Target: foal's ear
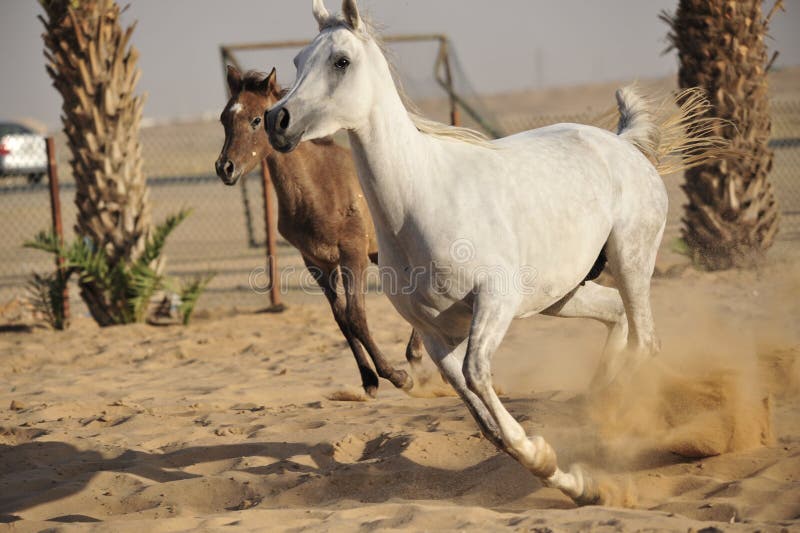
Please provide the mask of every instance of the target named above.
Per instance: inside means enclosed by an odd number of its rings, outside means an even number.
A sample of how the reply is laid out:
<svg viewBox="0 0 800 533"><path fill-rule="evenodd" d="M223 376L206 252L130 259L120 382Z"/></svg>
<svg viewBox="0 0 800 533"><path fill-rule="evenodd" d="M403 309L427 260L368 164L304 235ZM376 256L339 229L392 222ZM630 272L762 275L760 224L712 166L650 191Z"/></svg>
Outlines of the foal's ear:
<svg viewBox="0 0 800 533"><path fill-rule="evenodd" d="M240 71L235 67L231 65L227 65L227 82L229 90L232 95L238 94L241 90L242 86L242 77Z"/></svg>
<svg viewBox="0 0 800 533"><path fill-rule="evenodd" d="M315 18L318 23L320 31L327 22L330 16L329 13L325 7L323 0L312 0L312 11Z"/></svg>
<svg viewBox="0 0 800 533"><path fill-rule="evenodd" d="M343 0L342 11L345 21L353 30L358 30L361 24L361 20L356 2L356 0Z"/></svg>
<svg viewBox="0 0 800 533"><path fill-rule="evenodd" d="M274 66L269 74L259 86L259 89L268 94L271 92L277 92L276 79L276 70Z"/></svg>

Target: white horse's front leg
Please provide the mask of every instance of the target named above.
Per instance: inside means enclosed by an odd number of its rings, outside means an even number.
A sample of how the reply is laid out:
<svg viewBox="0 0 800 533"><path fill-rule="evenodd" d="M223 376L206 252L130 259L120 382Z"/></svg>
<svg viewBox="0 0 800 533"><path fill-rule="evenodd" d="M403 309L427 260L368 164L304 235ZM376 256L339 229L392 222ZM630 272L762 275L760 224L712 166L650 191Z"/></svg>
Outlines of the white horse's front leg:
<svg viewBox="0 0 800 533"><path fill-rule="evenodd" d="M468 388L462 370L462 363L466 350L467 340L465 339L456 346L452 346L442 341L437 337L428 334L423 336L423 341L426 349L438 367L443 377L453 388L468 408L484 436L497 447L503 449L502 440L497 425L481 400L472 392Z"/></svg>
<svg viewBox="0 0 800 533"><path fill-rule="evenodd" d="M517 302L508 296L494 295L487 291L477 293L474 304L471 328L463 369L467 385L483 402L498 425L503 442L503 449L548 485L560 489L580 504L597 503L600 499L600 493L585 471L578 469L565 473L558 469L556 454L552 447L540 436L528 437L522 427L503 406L493 387L491 371L491 357L503 338L516 312Z"/></svg>

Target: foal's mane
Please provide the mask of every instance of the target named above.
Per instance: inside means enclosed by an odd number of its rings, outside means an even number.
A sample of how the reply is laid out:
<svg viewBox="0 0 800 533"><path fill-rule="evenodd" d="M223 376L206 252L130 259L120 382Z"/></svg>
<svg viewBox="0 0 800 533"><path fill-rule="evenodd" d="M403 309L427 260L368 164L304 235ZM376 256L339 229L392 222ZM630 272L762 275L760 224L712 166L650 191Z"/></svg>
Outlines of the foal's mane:
<svg viewBox="0 0 800 533"><path fill-rule="evenodd" d="M498 147L486 135L473 129L449 125L424 117L405 91L394 63L391 59L391 53L372 22L362 14L360 30L355 30L339 15L330 16L320 27L320 31L332 28L344 28L363 41L370 39L376 43L388 65L397 91L410 119L419 132L436 138L462 142L470 144L494 149Z"/></svg>
<svg viewBox="0 0 800 533"><path fill-rule="evenodd" d="M268 77L267 73L255 70L248 70L242 77L242 91L256 92L260 91L259 87ZM282 98L290 89L282 89L276 84L277 93L276 95L278 99Z"/></svg>

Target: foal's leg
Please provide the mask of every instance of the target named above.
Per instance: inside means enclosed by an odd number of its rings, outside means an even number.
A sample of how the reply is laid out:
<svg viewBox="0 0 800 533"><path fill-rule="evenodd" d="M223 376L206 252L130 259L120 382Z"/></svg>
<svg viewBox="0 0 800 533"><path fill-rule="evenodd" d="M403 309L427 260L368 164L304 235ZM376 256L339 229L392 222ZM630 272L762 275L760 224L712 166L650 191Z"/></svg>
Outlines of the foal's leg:
<svg viewBox="0 0 800 533"><path fill-rule="evenodd" d="M423 350L423 341L421 335L413 328L406 349L406 361L413 367L415 367L421 363L423 355L422 348Z"/></svg>
<svg viewBox="0 0 800 533"><path fill-rule="evenodd" d="M364 299L364 272L367 266L366 257L362 251L352 251L341 249L340 254L340 266L347 304L346 314L348 326L353 334L363 345L371 357L379 376L390 381L396 387L405 390L410 390L413 386L413 379L403 370L395 370L385 358L372 338L367 323Z"/></svg>
<svg viewBox="0 0 800 533"><path fill-rule="evenodd" d="M541 314L567 318L588 318L600 321L608 327L608 334L600 365L592 381L592 388L607 384L612 376L616 375L619 370L618 366L624 358L619 355L624 349L627 343L628 329L628 323L622 298L616 289L602 286L588 280L583 286L579 286L555 304L544 310Z"/></svg>
<svg viewBox="0 0 800 533"><path fill-rule="evenodd" d="M423 350L424 346L422 337L417 330L412 329L411 335L408 342L406 350L406 359L408 362L415 380L421 384L428 384L432 378L429 373L422 365ZM438 375L443 383L447 383L448 381L440 369Z"/></svg>
<svg viewBox="0 0 800 533"><path fill-rule="evenodd" d="M350 330L346 317L346 302L343 296L337 293L337 275L336 270L323 270L304 256L304 261L308 270L320 286L329 302L336 322L344 336L354 356L361 376L362 386L367 394L371 397L375 397L378 389L378 378L373 370L358 341Z"/></svg>
<svg viewBox="0 0 800 533"><path fill-rule="evenodd" d="M413 328L406 348L406 359L412 369L412 373L418 375L417 370L422 361L423 355L423 341L421 335L415 330ZM378 263L378 253L372 253L368 255L371 262L377 265Z"/></svg>
<svg viewBox="0 0 800 533"><path fill-rule="evenodd" d="M493 388L491 370L491 357L503 338L514 316L518 297L505 297L480 289L475 298L468 347L463 366L463 371L468 387L482 401L497 424L503 443L503 449L547 484L563 491L579 503L595 503L601 498L597 487L582 469L575 468L567 474L558 468L555 450L540 436L528 437L521 426L504 407Z"/></svg>

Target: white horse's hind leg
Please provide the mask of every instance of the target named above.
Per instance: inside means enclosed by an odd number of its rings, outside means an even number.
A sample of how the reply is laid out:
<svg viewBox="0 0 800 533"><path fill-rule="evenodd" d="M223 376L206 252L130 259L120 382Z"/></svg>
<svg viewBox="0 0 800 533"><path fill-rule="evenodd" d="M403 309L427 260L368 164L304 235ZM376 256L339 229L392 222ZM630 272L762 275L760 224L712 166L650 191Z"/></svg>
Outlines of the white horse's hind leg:
<svg viewBox="0 0 800 533"><path fill-rule="evenodd" d="M628 337L626 349L605 360L592 381L591 388L596 389L605 387L624 375L631 375L644 360L658 353L661 346L656 335L650 300L650 284L658 249L664 229L664 220L656 222L639 220L622 227L615 227L612 231L606 246L608 261L616 280L625 308L628 320Z"/></svg>
<svg viewBox="0 0 800 533"><path fill-rule="evenodd" d="M559 317L570 318L587 318L597 320L605 324L608 329L608 334L601 362L601 369L606 367L611 363L619 359L618 354L626 347L628 334L628 322L622 298L616 289L602 286L588 280L584 285L579 286L555 304L544 310L542 314Z"/></svg>
<svg viewBox="0 0 800 533"><path fill-rule="evenodd" d="M491 366L491 356L502 340L513 318L516 307L515 302L492 295L487 291L476 294L468 346L463 367L467 385L485 405L497 424L502 438L503 449L548 485L563 491L579 503L595 503L601 498L596 486L583 470L576 469L568 473L559 470L554 449L540 436L528 437L522 427L503 406L492 385Z"/></svg>

